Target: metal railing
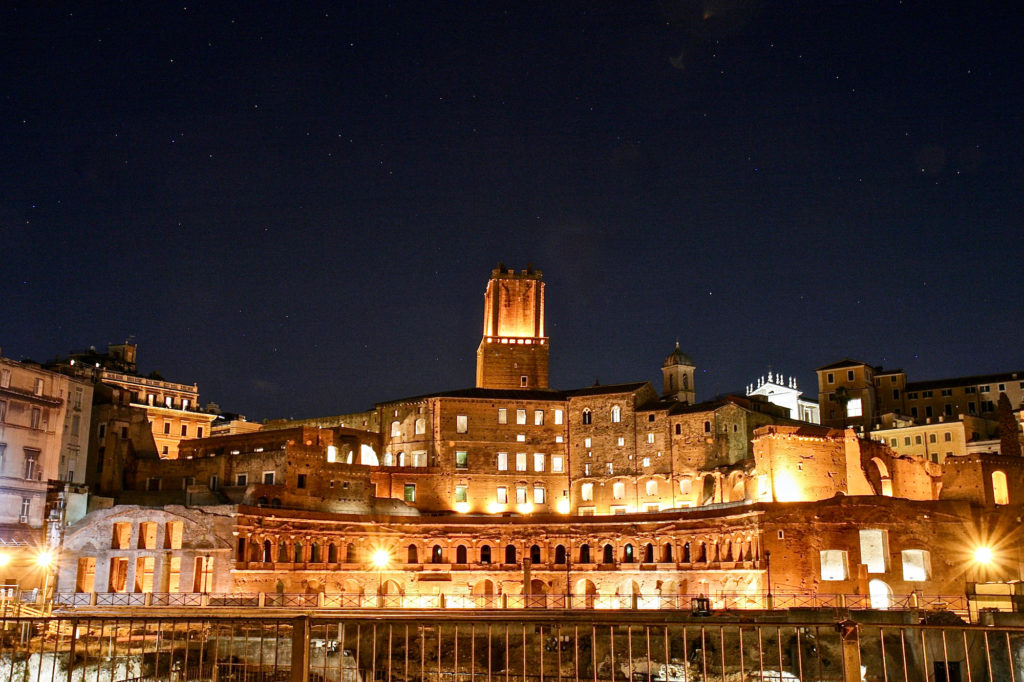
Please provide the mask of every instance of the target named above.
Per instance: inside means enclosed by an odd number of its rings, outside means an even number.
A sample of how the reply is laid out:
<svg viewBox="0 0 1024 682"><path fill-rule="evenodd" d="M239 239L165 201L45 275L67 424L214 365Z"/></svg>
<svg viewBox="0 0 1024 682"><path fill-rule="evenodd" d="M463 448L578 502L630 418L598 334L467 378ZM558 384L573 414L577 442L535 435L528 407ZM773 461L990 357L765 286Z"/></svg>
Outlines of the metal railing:
<svg viewBox="0 0 1024 682"><path fill-rule="evenodd" d="M860 610L947 610L961 615L969 612L966 595L898 595L881 599L859 594L800 594L724 593L712 595L636 595L492 594L435 594L425 595L329 593L74 593L62 592L54 595L54 604L67 608L102 606L207 607L333 609L495 609L648 610L689 611L705 607L714 611L730 611L838 608Z"/></svg>
<svg viewBox="0 0 1024 682"><path fill-rule="evenodd" d="M58 616L46 618L0 618L0 675L12 680L109 680L120 682L231 680L237 682L706 682L758 681L963 680L991 682L1024 681L1024 628L881 622L867 614L855 621L828 610L801 614L801 619L698 620L682 614L656 617L640 612L551 614L526 610L513 618L491 613L400 613L383 611L378 615L267 617L218 617L204 611L177 617Z"/></svg>

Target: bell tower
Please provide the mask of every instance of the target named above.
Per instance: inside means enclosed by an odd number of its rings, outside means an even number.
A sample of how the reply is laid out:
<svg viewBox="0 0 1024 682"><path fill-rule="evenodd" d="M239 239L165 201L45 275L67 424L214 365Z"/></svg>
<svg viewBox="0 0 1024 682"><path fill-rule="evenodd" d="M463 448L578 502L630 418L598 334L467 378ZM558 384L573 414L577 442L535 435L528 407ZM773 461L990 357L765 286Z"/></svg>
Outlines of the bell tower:
<svg viewBox="0 0 1024 682"><path fill-rule="evenodd" d="M678 340L674 350L667 356L662 368L664 383L663 397L691 404L695 403L695 393L693 383L693 376L695 368L692 360L680 350Z"/></svg>
<svg viewBox="0 0 1024 682"><path fill-rule="evenodd" d="M544 285L541 272L530 267L520 272L510 270L501 264L492 271L485 294L483 335L477 353L476 386L480 388L511 389L548 389L549 340L544 333Z"/></svg>

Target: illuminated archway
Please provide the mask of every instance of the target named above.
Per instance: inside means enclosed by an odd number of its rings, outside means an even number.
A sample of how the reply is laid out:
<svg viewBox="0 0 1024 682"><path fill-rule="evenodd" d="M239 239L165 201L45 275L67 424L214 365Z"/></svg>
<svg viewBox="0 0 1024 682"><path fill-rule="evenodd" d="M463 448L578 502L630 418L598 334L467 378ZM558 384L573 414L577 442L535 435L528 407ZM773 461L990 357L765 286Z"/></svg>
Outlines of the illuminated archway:
<svg viewBox="0 0 1024 682"><path fill-rule="evenodd" d="M886 610L892 606L892 589L883 581L878 579L874 579L869 582L869 591L871 606L873 609Z"/></svg>

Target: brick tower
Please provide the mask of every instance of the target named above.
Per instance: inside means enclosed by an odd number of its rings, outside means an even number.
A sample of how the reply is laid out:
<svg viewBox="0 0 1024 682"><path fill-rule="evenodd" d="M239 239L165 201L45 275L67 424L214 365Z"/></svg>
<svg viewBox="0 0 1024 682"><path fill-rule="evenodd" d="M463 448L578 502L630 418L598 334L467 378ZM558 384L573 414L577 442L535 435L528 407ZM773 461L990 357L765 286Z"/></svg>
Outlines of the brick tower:
<svg viewBox="0 0 1024 682"><path fill-rule="evenodd" d="M519 272L513 272L501 264L492 271L485 295L483 336L477 352L476 386L483 388L510 389L548 389L549 340L544 334L544 285L541 271L532 268Z"/></svg>

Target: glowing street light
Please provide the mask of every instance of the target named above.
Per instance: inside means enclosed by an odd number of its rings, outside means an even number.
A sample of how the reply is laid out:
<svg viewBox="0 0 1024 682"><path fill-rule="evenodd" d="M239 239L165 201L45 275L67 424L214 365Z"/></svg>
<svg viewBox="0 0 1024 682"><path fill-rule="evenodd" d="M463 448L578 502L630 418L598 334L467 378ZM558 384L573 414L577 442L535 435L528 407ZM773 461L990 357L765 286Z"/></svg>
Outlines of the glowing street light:
<svg viewBox="0 0 1024 682"><path fill-rule="evenodd" d="M378 571L379 580L378 589L378 595L379 605L383 607L383 571L389 564L391 559L390 554L386 549L380 548L375 551L371 557L371 561Z"/></svg>
<svg viewBox="0 0 1024 682"><path fill-rule="evenodd" d="M986 546L978 546L974 552L974 562L983 566L987 566L991 564L994 559L992 549Z"/></svg>
<svg viewBox="0 0 1024 682"><path fill-rule="evenodd" d="M0 553L0 568L9 564L11 558L9 554L5 552Z"/></svg>
<svg viewBox="0 0 1024 682"><path fill-rule="evenodd" d="M44 550L38 553L36 557L36 562L39 567L44 568L48 568L52 565L53 561L53 554L49 551Z"/></svg>

